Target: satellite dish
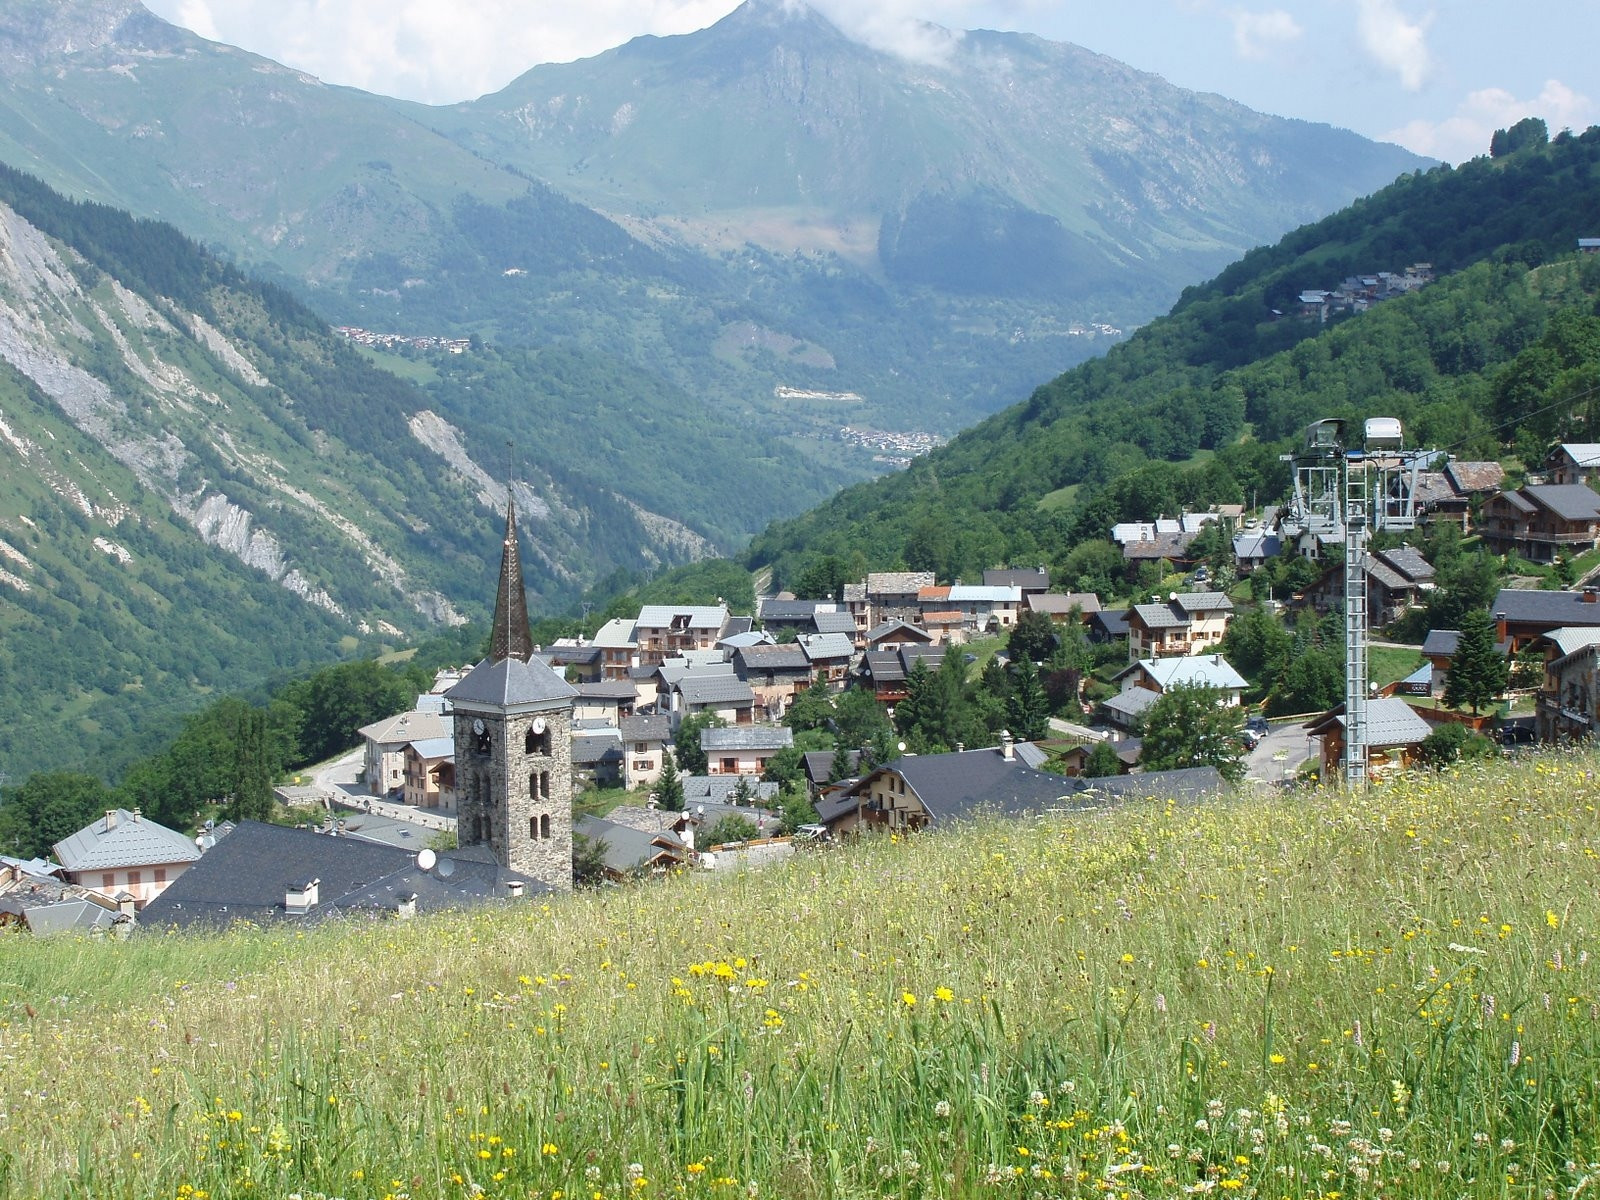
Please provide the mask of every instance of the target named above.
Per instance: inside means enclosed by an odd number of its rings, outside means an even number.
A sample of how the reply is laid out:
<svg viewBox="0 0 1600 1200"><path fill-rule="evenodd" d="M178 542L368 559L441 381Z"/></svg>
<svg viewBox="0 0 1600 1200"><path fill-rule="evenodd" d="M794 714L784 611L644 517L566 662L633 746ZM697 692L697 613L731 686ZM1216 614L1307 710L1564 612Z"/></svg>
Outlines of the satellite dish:
<svg viewBox="0 0 1600 1200"><path fill-rule="evenodd" d="M436 861L436 873L440 878L447 879L453 876L456 868L454 861L447 857L438 857Z"/></svg>
<svg viewBox="0 0 1600 1200"><path fill-rule="evenodd" d="M436 852L431 848L426 847L419 851L416 857L417 866L424 871L431 870L437 862Z"/></svg>

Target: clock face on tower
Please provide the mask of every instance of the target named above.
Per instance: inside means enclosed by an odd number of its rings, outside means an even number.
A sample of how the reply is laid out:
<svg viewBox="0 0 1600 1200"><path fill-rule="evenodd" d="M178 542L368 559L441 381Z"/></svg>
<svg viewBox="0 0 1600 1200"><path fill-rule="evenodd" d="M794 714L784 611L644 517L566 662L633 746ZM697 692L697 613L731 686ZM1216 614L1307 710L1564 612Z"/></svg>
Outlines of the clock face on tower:
<svg viewBox="0 0 1600 1200"><path fill-rule="evenodd" d="M491 751L491 740L487 726L483 718L475 718L471 726L474 739L474 750L481 755L488 755Z"/></svg>

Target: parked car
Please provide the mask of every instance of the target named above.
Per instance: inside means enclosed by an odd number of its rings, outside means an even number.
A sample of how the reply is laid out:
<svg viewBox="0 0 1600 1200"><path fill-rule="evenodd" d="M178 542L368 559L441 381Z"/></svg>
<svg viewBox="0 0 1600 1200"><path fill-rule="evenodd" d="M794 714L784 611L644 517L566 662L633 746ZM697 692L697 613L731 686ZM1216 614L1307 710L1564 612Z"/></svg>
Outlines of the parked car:
<svg viewBox="0 0 1600 1200"><path fill-rule="evenodd" d="M831 840L831 834L826 826L818 823L807 823L799 826L792 836L793 843L797 845L804 844L818 844L827 842Z"/></svg>
<svg viewBox="0 0 1600 1200"><path fill-rule="evenodd" d="M1270 725L1264 716L1258 714L1250 716L1246 721L1245 728L1261 737L1266 736L1270 731Z"/></svg>

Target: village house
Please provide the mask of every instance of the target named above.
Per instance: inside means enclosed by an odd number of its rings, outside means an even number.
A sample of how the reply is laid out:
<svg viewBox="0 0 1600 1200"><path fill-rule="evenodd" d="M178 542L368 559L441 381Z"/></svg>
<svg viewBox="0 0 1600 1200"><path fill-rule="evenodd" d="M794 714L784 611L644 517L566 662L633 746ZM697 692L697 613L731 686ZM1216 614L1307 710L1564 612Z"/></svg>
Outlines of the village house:
<svg viewBox="0 0 1600 1200"><path fill-rule="evenodd" d="M816 681L835 690L841 690L848 681L856 656L856 648L852 635L841 632L831 632L802 637L799 643L806 655Z"/></svg>
<svg viewBox="0 0 1600 1200"><path fill-rule="evenodd" d="M1588 443L1562 443L1550 452L1543 465L1547 482L1555 485L1574 484L1590 485L1600 474L1600 444Z"/></svg>
<svg viewBox="0 0 1600 1200"><path fill-rule="evenodd" d="M1369 621L1375 626L1387 625L1399 619L1412 609L1423 606L1435 588L1435 570L1414 547L1402 546L1368 553L1366 573ZM1300 594L1299 602L1324 615L1342 607L1344 598L1345 571L1342 563L1330 567Z"/></svg>
<svg viewBox="0 0 1600 1200"><path fill-rule="evenodd" d="M749 685L732 673L731 668L728 674L685 674L669 686L665 698L665 708L674 730L687 718L703 713L710 713L728 725L753 725L755 717L756 696Z"/></svg>
<svg viewBox="0 0 1600 1200"><path fill-rule="evenodd" d="M735 675L749 686L770 720L780 719L797 693L809 687L813 681L813 665L803 645L794 643L745 647L734 652L732 660Z"/></svg>
<svg viewBox="0 0 1600 1200"><path fill-rule="evenodd" d="M1218 706L1238 707L1248 683L1219 653L1139 661L1131 664L1114 677L1124 694L1138 689L1148 691L1159 696L1176 686L1205 687L1215 690Z"/></svg>
<svg viewBox="0 0 1600 1200"><path fill-rule="evenodd" d="M1025 593L1025 606L1028 611L1045 615L1054 623L1061 624L1072 618L1075 611L1080 622L1086 624L1093 615L1101 611L1101 603L1098 596L1093 592L1075 593Z"/></svg>
<svg viewBox="0 0 1600 1200"><path fill-rule="evenodd" d="M708 774L713 776L730 775L763 775L772 757L782 750L793 746L793 731L783 726L755 726L751 727L711 727L700 732L700 746L706 757Z"/></svg>
<svg viewBox="0 0 1600 1200"><path fill-rule="evenodd" d="M627 618L614 618L600 626L590 644L599 649L601 656L601 678L609 680L621 680L630 678L630 670L642 666L639 656L637 640L635 636L635 622Z"/></svg>
<svg viewBox="0 0 1600 1200"><path fill-rule="evenodd" d="M1473 507L1502 490L1506 473L1500 463L1492 461L1461 461L1451 460L1441 471L1425 471L1418 474L1414 501L1419 518L1428 521L1447 519L1460 525L1464 533L1469 529Z"/></svg>
<svg viewBox="0 0 1600 1200"><path fill-rule="evenodd" d="M595 643L583 640L564 639L554 643L546 649L536 652L555 672L574 684L595 683L605 678L603 648Z"/></svg>
<svg viewBox="0 0 1600 1200"><path fill-rule="evenodd" d="M880 625L893 621L915 622L920 615L919 592L924 588L937 586L937 581L933 572L885 572L869 574L866 581L866 592L870 608L872 624Z"/></svg>
<svg viewBox="0 0 1600 1200"><path fill-rule="evenodd" d="M620 721L619 732L624 752L623 783L629 789L652 785L659 780L664 764L667 746L671 739L670 719L664 714L626 716Z"/></svg>
<svg viewBox="0 0 1600 1200"><path fill-rule="evenodd" d="M25 930L35 936L48 936L56 934L95 935L132 930L136 902L124 892L118 900L56 877L58 865L37 860L20 860L0 855L0 934L14 930Z"/></svg>
<svg viewBox="0 0 1600 1200"><path fill-rule="evenodd" d="M1496 623L1497 639L1509 656L1513 656L1535 639L1562 627L1589 628L1600 626L1600 590L1591 587L1578 591L1548 591L1529 589L1501 589L1494 599L1491 610Z"/></svg>
<svg viewBox="0 0 1600 1200"><path fill-rule="evenodd" d="M1221 642L1232 616L1233 606L1231 599L1223 592L1172 592L1167 603L1136 604L1128 611L1127 618L1130 660L1205 653Z"/></svg>
<svg viewBox="0 0 1600 1200"><path fill-rule="evenodd" d="M983 570L982 579L983 586L996 587L1018 587L1025 603L1029 597L1048 593L1050 586L1049 570L1042 566L1033 568L995 568Z"/></svg>
<svg viewBox="0 0 1600 1200"><path fill-rule="evenodd" d="M1600 495L1582 483L1528 485L1513 491L1501 491L1484 504L1479 527L1485 546L1495 553L1514 553L1537 562L1551 562L1562 552L1575 555L1600 545Z"/></svg>
<svg viewBox="0 0 1600 1200"><path fill-rule="evenodd" d="M572 684L577 694L574 704L574 721L604 721L614 725L623 718L632 714L637 703L637 693L633 684L626 680L604 680Z"/></svg>
<svg viewBox="0 0 1600 1200"><path fill-rule="evenodd" d="M435 702L428 710L416 709L363 726L358 732L364 743L363 779L371 795L380 796L401 793L405 783L405 748L414 741L450 737L451 731L450 720L444 715L441 697L419 697L419 702L430 699Z"/></svg>
<svg viewBox="0 0 1600 1200"><path fill-rule="evenodd" d="M1072 778L1031 768L1016 754L1014 745L1004 739L999 747L942 754L901 757L872 771L819 806L819 815L836 836L872 827L907 830L946 826L987 815L1010 817L1081 811L1132 798L1170 799L1189 802L1220 792L1225 785L1215 770L1208 767L1097 779Z"/></svg>
<svg viewBox="0 0 1600 1200"><path fill-rule="evenodd" d="M1368 771L1374 779L1408 768L1416 761L1419 747L1432 731L1432 726L1414 709L1401 698L1382 697L1368 701L1367 708ZM1321 739L1322 749L1320 766L1322 780L1339 779L1345 744L1345 711L1343 703L1303 725L1308 735Z"/></svg>
<svg viewBox="0 0 1600 1200"><path fill-rule="evenodd" d="M1283 544L1280 534L1263 527L1259 527L1238 532L1233 538L1232 547L1236 575L1246 576L1281 553Z"/></svg>
<svg viewBox="0 0 1600 1200"><path fill-rule="evenodd" d="M728 633L729 613L725 604L711 606L645 605L634 622L634 639L642 665L658 664L666 659L689 651L714 649L718 641Z"/></svg>
<svg viewBox="0 0 1600 1200"><path fill-rule="evenodd" d="M620 882L644 874L660 874L689 865L695 856L692 847L670 829L644 830L614 820L586 815L577 820L574 827L576 834L601 846L604 875L611 882Z"/></svg>
<svg viewBox="0 0 1600 1200"><path fill-rule="evenodd" d="M571 740L571 773L575 784L606 788L620 785L623 781L625 754L619 730L615 727L597 723L581 725L575 723Z"/></svg>
<svg viewBox="0 0 1600 1200"><path fill-rule="evenodd" d="M200 849L191 837L143 818L139 812L112 808L102 817L53 846L62 878L113 900L123 895L131 897L136 908L142 909L160 895L202 857Z"/></svg>
<svg viewBox="0 0 1600 1200"><path fill-rule="evenodd" d="M453 814L456 808L454 741L452 737L415 739L408 743L403 754L403 803L420 809L434 809Z"/></svg>
<svg viewBox="0 0 1600 1200"><path fill-rule="evenodd" d="M916 663L922 662L929 671L937 671L942 663L945 652L944 648L923 644L898 644L889 649L867 652L857 672L861 684L872 689L874 696L882 705L894 705L908 696L907 680Z"/></svg>
<svg viewBox="0 0 1600 1200"><path fill-rule="evenodd" d="M1600 712L1600 627L1555 629L1541 639L1547 646L1547 659L1536 703L1535 729L1539 740L1548 743L1583 740L1593 737Z"/></svg>

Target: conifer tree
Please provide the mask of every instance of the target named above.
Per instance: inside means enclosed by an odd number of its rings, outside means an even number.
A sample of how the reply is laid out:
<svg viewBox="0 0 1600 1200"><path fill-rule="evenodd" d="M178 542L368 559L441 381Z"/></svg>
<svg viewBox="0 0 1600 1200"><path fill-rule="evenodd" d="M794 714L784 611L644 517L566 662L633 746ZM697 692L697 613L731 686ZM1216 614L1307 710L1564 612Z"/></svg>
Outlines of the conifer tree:
<svg viewBox="0 0 1600 1200"><path fill-rule="evenodd" d="M1449 672L1444 692L1444 703L1455 708L1469 705L1475 716L1484 707L1493 703L1507 685L1509 674L1508 664L1497 648L1495 623L1486 611L1474 610L1464 614L1460 621L1460 638Z"/></svg>

